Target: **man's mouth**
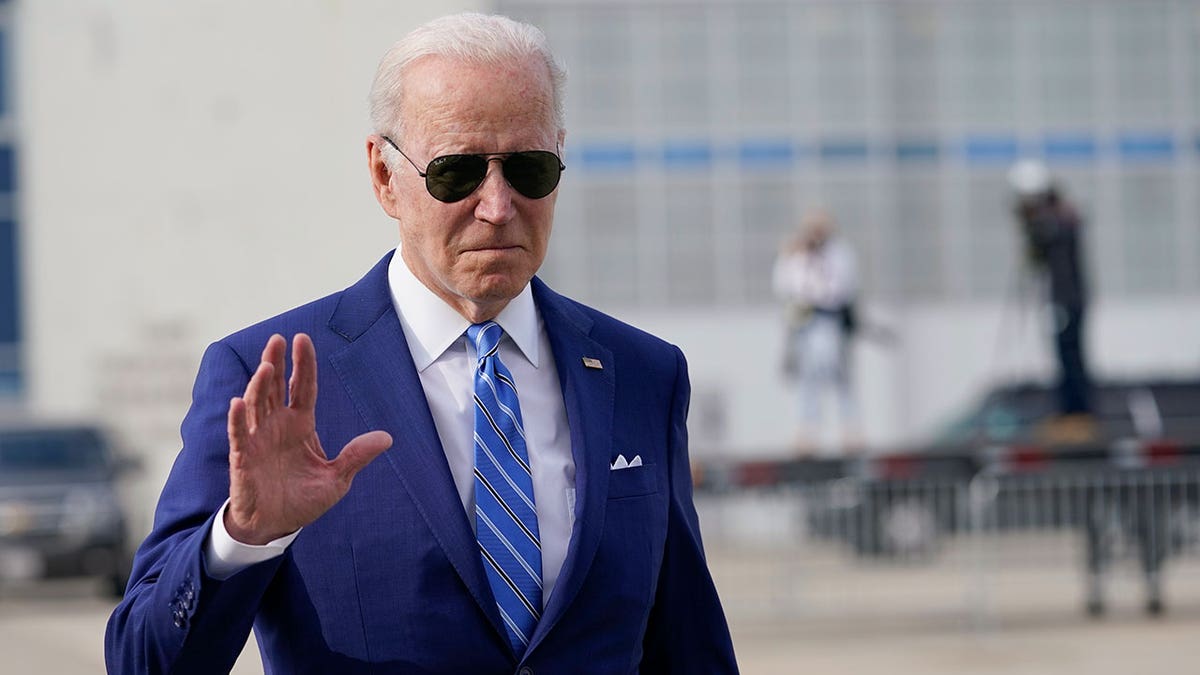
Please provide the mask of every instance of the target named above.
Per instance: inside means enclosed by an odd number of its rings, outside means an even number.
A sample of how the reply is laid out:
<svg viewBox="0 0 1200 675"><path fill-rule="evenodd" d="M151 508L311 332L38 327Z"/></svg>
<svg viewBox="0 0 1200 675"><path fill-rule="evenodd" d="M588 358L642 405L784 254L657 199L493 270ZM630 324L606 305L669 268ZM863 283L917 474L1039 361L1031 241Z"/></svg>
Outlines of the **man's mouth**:
<svg viewBox="0 0 1200 675"><path fill-rule="evenodd" d="M507 245L497 244L495 245L487 245L470 247L466 249L466 252L481 252L504 251L520 249L520 247L516 245Z"/></svg>

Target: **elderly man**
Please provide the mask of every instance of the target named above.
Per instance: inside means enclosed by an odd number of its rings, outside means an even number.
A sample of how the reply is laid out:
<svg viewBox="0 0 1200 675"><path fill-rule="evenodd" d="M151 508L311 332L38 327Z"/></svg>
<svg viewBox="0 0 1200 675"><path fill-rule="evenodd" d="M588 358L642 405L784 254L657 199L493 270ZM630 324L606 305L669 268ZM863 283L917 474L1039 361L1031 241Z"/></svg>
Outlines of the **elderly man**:
<svg viewBox="0 0 1200 675"><path fill-rule="evenodd" d="M110 672L225 672L233 665L253 624L268 673L735 673L729 632L705 561L691 495L685 422L689 393L685 360L677 348L561 296L534 277L546 253L561 170L563 74L537 29L500 17L466 14L439 19L412 32L384 57L372 89L368 163L376 198L399 225L400 245L352 287L221 339L205 352L182 431L183 446L160 499L152 532L139 550L127 595L109 620L105 654ZM288 370L286 334L293 336Z"/></svg>

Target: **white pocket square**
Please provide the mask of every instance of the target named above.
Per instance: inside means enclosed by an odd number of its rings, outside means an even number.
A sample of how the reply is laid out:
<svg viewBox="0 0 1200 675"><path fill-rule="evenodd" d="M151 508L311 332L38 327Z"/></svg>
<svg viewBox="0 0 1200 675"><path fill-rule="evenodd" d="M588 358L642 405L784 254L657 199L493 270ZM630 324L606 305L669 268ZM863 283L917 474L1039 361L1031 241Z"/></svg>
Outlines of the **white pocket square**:
<svg viewBox="0 0 1200 675"><path fill-rule="evenodd" d="M620 470L635 467L642 466L642 460L640 455L635 455L633 459L627 461L623 454L619 454L617 458L610 466L610 470Z"/></svg>

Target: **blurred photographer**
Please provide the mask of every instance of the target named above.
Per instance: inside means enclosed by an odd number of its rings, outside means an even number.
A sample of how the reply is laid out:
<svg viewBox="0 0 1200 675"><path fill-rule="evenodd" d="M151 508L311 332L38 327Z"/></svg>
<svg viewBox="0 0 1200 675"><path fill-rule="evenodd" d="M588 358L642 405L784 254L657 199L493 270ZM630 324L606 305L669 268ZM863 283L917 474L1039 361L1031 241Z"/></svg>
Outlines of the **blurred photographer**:
<svg viewBox="0 0 1200 675"><path fill-rule="evenodd" d="M1065 442L1084 442L1094 435L1091 398L1091 382L1085 353L1083 327L1088 296L1086 279L1081 260L1081 239L1082 221L1078 212L1063 196L1044 164L1035 160L1023 160L1012 166L1008 178L1016 200L1015 213L1025 241L1027 261L1036 273L1044 278L1047 284L1056 349L1060 365L1059 400L1060 417L1050 421L1044 430L1050 439Z"/></svg>

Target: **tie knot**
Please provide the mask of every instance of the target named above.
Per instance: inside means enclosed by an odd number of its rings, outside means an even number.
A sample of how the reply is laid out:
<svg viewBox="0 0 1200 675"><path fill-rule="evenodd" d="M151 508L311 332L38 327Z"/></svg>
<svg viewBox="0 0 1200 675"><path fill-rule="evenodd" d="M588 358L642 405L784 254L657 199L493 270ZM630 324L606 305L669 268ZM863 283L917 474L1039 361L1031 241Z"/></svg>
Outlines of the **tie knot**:
<svg viewBox="0 0 1200 675"><path fill-rule="evenodd" d="M481 361L485 358L494 354L503 335L503 329L493 320L478 324L472 324L466 331L468 338L472 340L476 346L477 358Z"/></svg>

